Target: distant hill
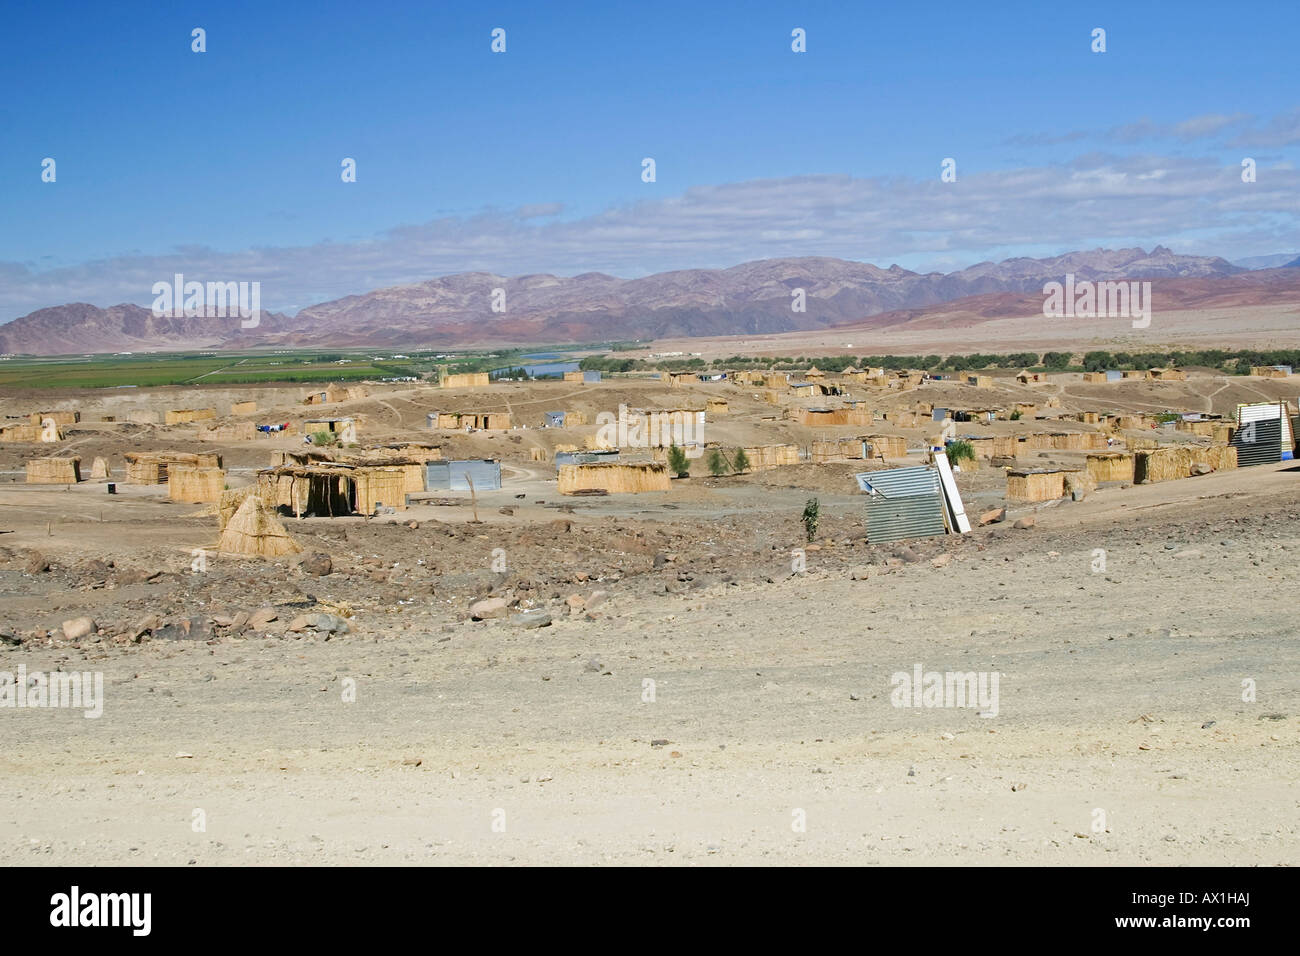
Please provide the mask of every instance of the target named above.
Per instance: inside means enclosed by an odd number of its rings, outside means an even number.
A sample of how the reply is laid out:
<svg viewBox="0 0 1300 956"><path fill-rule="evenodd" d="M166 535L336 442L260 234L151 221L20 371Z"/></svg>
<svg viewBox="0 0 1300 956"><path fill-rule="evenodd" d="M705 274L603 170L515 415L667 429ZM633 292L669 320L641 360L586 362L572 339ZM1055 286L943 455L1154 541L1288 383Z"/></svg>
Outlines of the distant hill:
<svg viewBox="0 0 1300 956"><path fill-rule="evenodd" d="M1044 259L1020 258L980 263L952 273L916 273L893 264L887 270L868 263L821 257L758 260L726 269L673 271L631 280L593 272L567 278L544 274L509 277L485 273L461 273L416 284L385 288L311 306L291 317L266 313L258 329L241 329L238 320L156 318L146 308L125 304L102 309L82 302L42 309L0 327L0 353L48 354L262 346L464 346L758 334L818 329L982 295L1040 294L1043 283L1073 273L1078 279L1171 278L1224 279L1244 271L1221 258L1178 255L1159 245L1148 253L1140 248L1082 251ZM491 303L496 289L504 290L505 312L494 312ZM793 295L803 289L807 309L795 312Z"/></svg>

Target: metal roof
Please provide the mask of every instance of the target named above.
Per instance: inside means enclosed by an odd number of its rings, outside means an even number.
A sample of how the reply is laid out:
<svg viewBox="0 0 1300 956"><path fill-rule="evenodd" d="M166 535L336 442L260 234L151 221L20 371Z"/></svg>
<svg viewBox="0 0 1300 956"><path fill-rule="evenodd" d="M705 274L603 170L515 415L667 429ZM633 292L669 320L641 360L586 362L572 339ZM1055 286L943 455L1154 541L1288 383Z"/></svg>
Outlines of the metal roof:
<svg viewBox="0 0 1300 956"><path fill-rule="evenodd" d="M939 492L940 484L937 470L929 465L905 468L861 473L854 475L860 488L869 494L890 499L935 494Z"/></svg>

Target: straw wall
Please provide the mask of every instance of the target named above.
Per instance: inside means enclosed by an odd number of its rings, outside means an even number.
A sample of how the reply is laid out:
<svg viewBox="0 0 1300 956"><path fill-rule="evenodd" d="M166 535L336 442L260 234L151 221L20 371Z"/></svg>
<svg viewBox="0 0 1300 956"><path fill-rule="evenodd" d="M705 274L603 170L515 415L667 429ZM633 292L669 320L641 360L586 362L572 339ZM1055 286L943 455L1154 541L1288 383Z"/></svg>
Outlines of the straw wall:
<svg viewBox="0 0 1300 956"><path fill-rule="evenodd" d="M188 423L216 418L216 408L207 408L203 409L182 409L166 410L164 423L168 425Z"/></svg>
<svg viewBox="0 0 1300 956"><path fill-rule="evenodd" d="M811 445L811 460L815 463L821 463L831 461L862 459L871 452L868 440L864 438L847 438L845 439L815 440Z"/></svg>
<svg viewBox="0 0 1300 956"><path fill-rule="evenodd" d="M40 443L42 439L42 429L40 425L20 424L0 427L0 442Z"/></svg>
<svg viewBox="0 0 1300 956"><path fill-rule="evenodd" d="M797 409L793 415L803 425L816 426L871 425L874 419L871 411L864 407L825 410ZM902 412L901 416L910 416L915 421L915 412ZM894 422L892 416L889 421Z"/></svg>
<svg viewBox="0 0 1300 956"><path fill-rule="evenodd" d="M200 441L210 442L239 441L251 441L256 439L258 433L253 422L245 421L200 430L198 437Z"/></svg>
<svg viewBox="0 0 1300 956"><path fill-rule="evenodd" d="M130 410L127 416L127 421L131 423L142 424L157 424L159 421L158 413L151 410L141 409Z"/></svg>
<svg viewBox="0 0 1300 956"><path fill-rule="evenodd" d="M26 464L26 482L37 484L74 484L80 481L79 465L81 459L77 457L61 458L50 457L30 459Z"/></svg>
<svg viewBox="0 0 1300 956"><path fill-rule="evenodd" d="M900 436L880 435L871 435L866 437L871 446L872 457L882 457L886 459L902 458L906 457L906 440Z"/></svg>
<svg viewBox="0 0 1300 956"><path fill-rule="evenodd" d="M666 464L655 462L639 463L604 463L564 465L558 469L558 489L560 494L572 494L578 491L593 490L603 490L609 493L635 493L670 490L670 478Z"/></svg>
<svg viewBox="0 0 1300 956"><path fill-rule="evenodd" d="M1135 454L1135 482L1148 483L1180 479L1191 476L1193 465L1200 464L1207 465L1215 470L1233 469L1237 467L1237 448L1225 445L1196 446L1185 445L1160 448L1150 451L1140 451Z"/></svg>
<svg viewBox="0 0 1300 956"><path fill-rule="evenodd" d="M225 490L225 472L219 469L179 466L170 470L168 483L169 489L169 498L174 501L192 503L206 503L219 502Z"/></svg>
<svg viewBox="0 0 1300 956"><path fill-rule="evenodd" d="M102 457L96 457L93 462L90 476L92 480L99 479L107 479L111 477L111 469L106 459Z"/></svg>
<svg viewBox="0 0 1300 956"><path fill-rule="evenodd" d="M743 450L750 463L750 470L755 472L768 470L778 467L800 463L798 446L793 444L773 444L761 446L744 446Z"/></svg>
<svg viewBox="0 0 1300 956"><path fill-rule="evenodd" d="M977 438L967 439L979 457L989 458L998 457L1016 457L1019 444L1018 439L1014 436L990 436Z"/></svg>
<svg viewBox="0 0 1300 956"><path fill-rule="evenodd" d="M355 482L357 510L362 513L371 513L377 503L400 510L406 510L407 472L402 466L386 467L375 467L357 468L351 476ZM423 480L415 490L423 490Z"/></svg>
<svg viewBox="0 0 1300 956"><path fill-rule="evenodd" d="M1086 468L1089 475L1097 482L1115 481L1120 482L1133 482L1135 462L1132 454L1108 452L1104 453L1088 454L1086 461Z"/></svg>
<svg viewBox="0 0 1300 956"><path fill-rule="evenodd" d="M238 415L251 414L257 412L257 406L256 401L251 401L232 402L231 411L231 415Z"/></svg>
<svg viewBox="0 0 1300 956"><path fill-rule="evenodd" d="M441 388L489 387L489 373L484 372L478 373L463 373L444 375L440 383Z"/></svg>
<svg viewBox="0 0 1300 956"><path fill-rule="evenodd" d="M1034 502L1053 500L1061 497L1065 494L1064 481L1065 476L1063 472L1026 472L1008 471L1007 476L1007 485L1006 494L1007 498L1021 501Z"/></svg>
<svg viewBox="0 0 1300 956"><path fill-rule="evenodd" d="M714 415L727 414L729 410L728 402L723 399L707 398L705 409L707 414Z"/></svg>
<svg viewBox="0 0 1300 956"><path fill-rule="evenodd" d="M79 423L81 419L80 411L52 411L31 413L29 417L29 424L40 426L45 419L53 419L57 425L69 425Z"/></svg>

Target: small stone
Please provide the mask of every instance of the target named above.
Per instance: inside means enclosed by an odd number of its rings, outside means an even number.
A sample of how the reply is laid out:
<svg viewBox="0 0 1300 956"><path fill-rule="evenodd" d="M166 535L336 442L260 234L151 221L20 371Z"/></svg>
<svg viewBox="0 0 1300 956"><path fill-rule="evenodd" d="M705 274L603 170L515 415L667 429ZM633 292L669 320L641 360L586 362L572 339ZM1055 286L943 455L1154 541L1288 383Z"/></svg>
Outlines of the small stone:
<svg viewBox="0 0 1300 956"><path fill-rule="evenodd" d="M1025 530L1035 527L1035 517L1024 517L1013 523L1013 528L1017 530Z"/></svg>
<svg viewBox="0 0 1300 956"><path fill-rule="evenodd" d="M301 563L301 567L304 573L319 577L329 575L333 570L331 557L327 554L322 552L315 552L305 557Z"/></svg>
<svg viewBox="0 0 1300 956"><path fill-rule="evenodd" d="M501 619L507 617L509 613L507 602L501 598L489 598L472 603L469 609L471 617L475 620L482 620Z"/></svg>
<svg viewBox="0 0 1300 956"><path fill-rule="evenodd" d="M93 634L98 629L95 621L89 617L80 617L63 622L62 627L65 639L76 640Z"/></svg>

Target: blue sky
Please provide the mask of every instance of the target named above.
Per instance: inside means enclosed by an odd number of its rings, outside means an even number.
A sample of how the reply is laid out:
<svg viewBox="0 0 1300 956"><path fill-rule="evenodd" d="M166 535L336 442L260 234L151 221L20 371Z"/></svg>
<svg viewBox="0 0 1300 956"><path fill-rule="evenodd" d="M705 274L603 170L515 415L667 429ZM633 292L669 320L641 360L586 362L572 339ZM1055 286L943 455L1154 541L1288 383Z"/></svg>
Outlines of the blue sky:
<svg viewBox="0 0 1300 956"><path fill-rule="evenodd" d="M0 321L65 301L150 302L149 286L179 269L205 278L262 279L266 307L290 310L327 298L458 271L643 274L668 268L717 267L768 256L824 255L945 270L1011 255L1050 255L1081 247L1139 245L1234 257L1300 249L1295 161L1300 150L1300 4L1264 3L1235 8L1218 3L916 5L851 3L533 3L6 3L0 50ZM1239 164L1246 155L1258 162L1258 182L1241 184ZM939 162L956 158L958 182L939 184ZM357 183L340 182L342 158L357 159ZM493 27L507 30L507 53L489 51ZM57 183L40 182L42 158L56 158ZM1107 53L1090 51L1092 28L1107 29ZM191 28L207 30L207 53L191 52ZM790 51L792 28L806 29L808 53ZM657 182L641 182L641 158L656 159Z"/></svg>

